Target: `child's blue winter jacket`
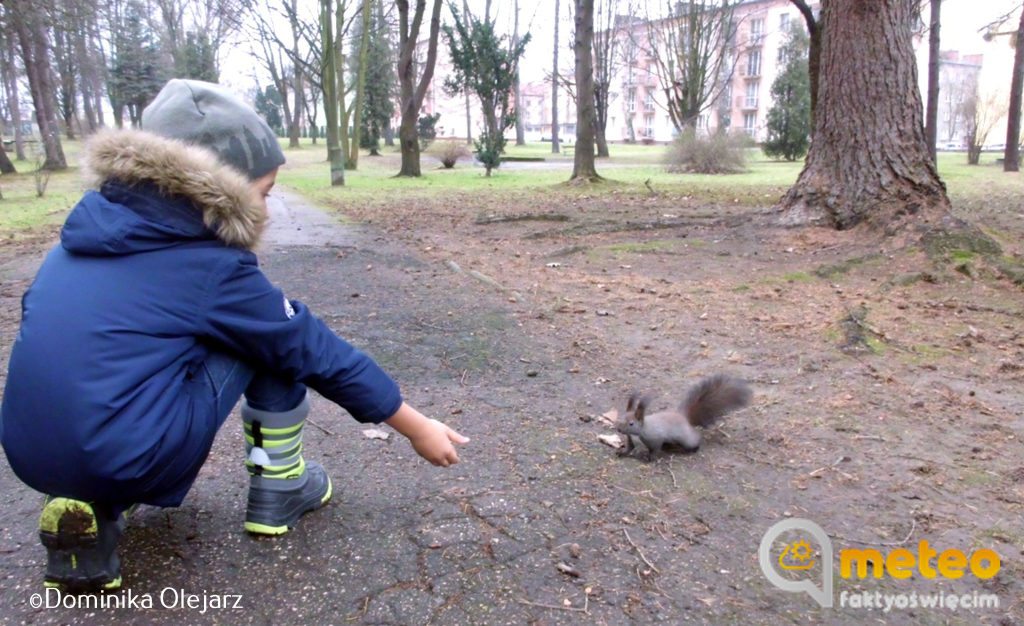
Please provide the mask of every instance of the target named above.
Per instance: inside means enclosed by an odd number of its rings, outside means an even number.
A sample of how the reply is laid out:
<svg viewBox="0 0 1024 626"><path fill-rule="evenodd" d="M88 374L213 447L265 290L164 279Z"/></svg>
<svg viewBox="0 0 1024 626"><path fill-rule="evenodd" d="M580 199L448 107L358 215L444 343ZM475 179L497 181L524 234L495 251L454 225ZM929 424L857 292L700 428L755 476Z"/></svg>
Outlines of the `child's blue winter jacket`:
<svg viewBox="0 0 1024 626"><path fill-rule="evenodd" d="M92 141L87 162L99 190L87 192L65 221L60 242L48 255L23 300L21 328L12 351L0 419L0 439L14 472L28 485L45 493L92 500L178 504L152 496L154 488L173 482L205 457L217 429L214 404L192 380L210 350L229 353L257 368L305 383L364 422L379 422L391 416L403 402L397 386L373 360L338 337L299 301L290 300L262 274L253 251L267 218L263 203L254 196L246 178L217 163L210 153L140 131L112 131Z"/></svg>

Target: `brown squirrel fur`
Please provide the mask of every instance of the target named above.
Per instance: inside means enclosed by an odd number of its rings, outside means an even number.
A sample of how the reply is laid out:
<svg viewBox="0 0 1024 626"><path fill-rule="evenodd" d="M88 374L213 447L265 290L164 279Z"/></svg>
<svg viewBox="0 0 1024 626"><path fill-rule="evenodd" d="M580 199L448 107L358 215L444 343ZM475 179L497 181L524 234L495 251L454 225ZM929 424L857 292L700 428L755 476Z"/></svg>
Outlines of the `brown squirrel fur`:
<svg viewBox="0 0 1024 626"><path fill-rule="evenodd" d="M633 436L638 437L649 450L648 458L653 459L667 445L679 445L687 452L694 452L699 448L701 441L700 428L710 427L720 418L729 413L747 406L752 399L752 392L746 382L741 379L725 374L717 374L703 379L689 389L677 409L647 414L650 398L636 393L632 394L627 404L626 411L616 422L616 429L625 436L625 447L618 452L619 456L629 454L634 449Z"/></svg>

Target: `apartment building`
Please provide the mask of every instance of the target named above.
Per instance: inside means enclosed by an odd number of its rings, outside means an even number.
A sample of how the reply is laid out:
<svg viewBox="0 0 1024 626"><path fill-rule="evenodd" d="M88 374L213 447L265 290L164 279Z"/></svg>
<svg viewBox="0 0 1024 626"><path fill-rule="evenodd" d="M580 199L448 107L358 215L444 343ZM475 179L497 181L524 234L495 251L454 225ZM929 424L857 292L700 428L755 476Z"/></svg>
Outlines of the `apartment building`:
<svg viewBox="0 0 1024 626"><path fill-rule="evenodd" d="M770 89L781 68L780 51L791 23L804 27L804 18L789 0L743 0L733 5L731 40L719 69L720 79L697 119L698 132L708 133L717 129L740 130L756 141L766 139L766 118L772 104ZM683 33L673 23L674 17L651 20L641 15L619 16L613 29L614 45L606 136L609 141L670 142L678 133L667 106L665 62L657 63L658 53L665 59L665 52L651 49L658 41L657 31ZM983 94L1004 88L1009 82L1008 64L1012 62L1012 49L1008 45L1008 37L996 36L987 40L982 54L962 54L954 50L942 51L940 67L939 144L953 145L964 141L967 126L963 106L973 85L980 85ZM438 124L439 136L454 137L476 136L484 126L477 99L465 97L449 97L442 91L443 78L452 71L445 46L439 46L434 84L430 86L422 112L442 114ZM522 85L520 107L528 141L551 138L551 78ZM560 138L574 140L576 114L575 101L567 89L559 89ZM920 24L913 40L923 100L926 87L928 46L925 24ZM567 76L573 75L571 66L559 70ZM514 129L507 132L510 139L514 136ZM810 4L817 12L819 3Z"/></svg>

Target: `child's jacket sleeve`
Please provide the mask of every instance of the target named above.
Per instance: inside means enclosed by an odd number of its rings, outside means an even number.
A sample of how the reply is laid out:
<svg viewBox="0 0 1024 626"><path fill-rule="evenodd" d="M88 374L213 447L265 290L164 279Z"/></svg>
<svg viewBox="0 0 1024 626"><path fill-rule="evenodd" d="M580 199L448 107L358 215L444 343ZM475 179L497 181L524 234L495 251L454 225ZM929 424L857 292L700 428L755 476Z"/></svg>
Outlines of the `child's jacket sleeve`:
<svg viewBox="0 0 1024 626"><path fill-rule="evenodd" d="M228 261L213 274L220 278L211 282L207 293L203 324L205 336L258 367L304 383L347 410L357 421L378 423L392 416L402 404L402 398L398 386L370 357L339 337L299 301L287 300L282 291L271 283L259 268L254 255L245 254Z"/></svg>

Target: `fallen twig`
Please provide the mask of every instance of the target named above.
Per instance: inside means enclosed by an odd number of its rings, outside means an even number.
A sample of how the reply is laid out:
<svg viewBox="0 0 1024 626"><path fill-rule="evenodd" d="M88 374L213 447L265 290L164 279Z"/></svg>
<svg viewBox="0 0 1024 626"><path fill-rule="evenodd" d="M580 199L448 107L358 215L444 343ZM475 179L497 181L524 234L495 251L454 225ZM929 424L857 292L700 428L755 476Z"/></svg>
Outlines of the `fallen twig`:
<svg viewBox="0 0 1024 626"><path fill-rule="evenodd" d="M629 535L627 530L623 528L623 532L628 541L636 551L639 556L643 562L649 566L651 570L659 574L661 573L660 570L649 561L645 556L642 551L637 544L633 541Z"/></svg>
<svg viewBox="0 0 1024 626"><path fill-rule="evenodd" d="M307 418L307 421L312 425L318 428L326 434L334 437L335 433L318 423L311 418Z"/></svg>

